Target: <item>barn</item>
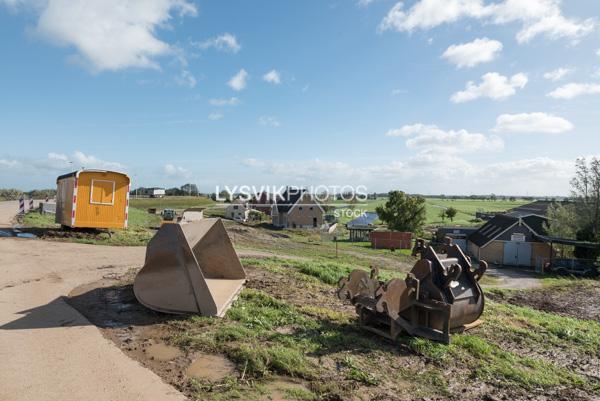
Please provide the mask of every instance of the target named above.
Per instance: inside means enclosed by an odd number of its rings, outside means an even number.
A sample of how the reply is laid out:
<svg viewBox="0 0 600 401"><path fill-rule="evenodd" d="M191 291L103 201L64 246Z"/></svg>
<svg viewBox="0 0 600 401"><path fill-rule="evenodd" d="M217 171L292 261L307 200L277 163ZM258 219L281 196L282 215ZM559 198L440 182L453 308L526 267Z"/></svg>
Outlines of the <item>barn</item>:
<svg viewBox="0 0 600 401"><path fill-rule="evenodd" d="M510 213L497 215L468 237L467 246L468 253L476 259L499 265L526 267L535 267L551 256L552 246L542 240L542 236L546 234L544 226L547 219L546 217L522 211L514 211Z"/></svg>
<svg viewBox="0 0 600 401"><path fill-rule="evenodd" d="M56 223L73 228L127 228L128 218L129 195L130 179L125 173L103 170L90 170L77 171L57 177L56 216Z"/></svg>

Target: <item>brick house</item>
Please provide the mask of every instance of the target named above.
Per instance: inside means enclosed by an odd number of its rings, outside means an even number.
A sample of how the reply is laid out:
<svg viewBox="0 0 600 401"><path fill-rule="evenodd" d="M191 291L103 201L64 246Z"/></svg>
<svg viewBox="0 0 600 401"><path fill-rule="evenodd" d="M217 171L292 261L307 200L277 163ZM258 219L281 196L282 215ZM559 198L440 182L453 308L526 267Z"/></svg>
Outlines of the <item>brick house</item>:
<svg viewBox="0 0 600 401"><path fill-rule="evenodd" d="M276 203L272 205L271 212L272 221L274 226L282 228L320 228L324 223L324 210L316 199L304 189L287 187L281 197L278 197Z"/></svg>

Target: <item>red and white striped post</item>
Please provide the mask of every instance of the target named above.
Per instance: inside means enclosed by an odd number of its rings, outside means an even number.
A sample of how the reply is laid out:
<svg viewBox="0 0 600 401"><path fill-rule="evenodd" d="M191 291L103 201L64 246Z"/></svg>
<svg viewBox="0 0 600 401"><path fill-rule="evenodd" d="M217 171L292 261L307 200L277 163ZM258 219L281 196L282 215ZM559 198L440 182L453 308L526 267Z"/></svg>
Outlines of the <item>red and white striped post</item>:
<svg viewBox="0 0 600 401"><path fill-rule="evenodd" d="M33 199L29 199L29 211L32 211L34 208L34 201Z"/></svg>
<svg viewBox="0 0 600 401"><path fill-rule="evenodd" d="M127 229L128 227L128 220L129 208L130 190L131 185L128 185L127 190L126 198L125 217L124 228Z"/></svg>
<svg viewBox="0 0 600 401"><path fill-rule="evenodd" d="M25 213L25 202L24 198L20 198L19 201L19 215L24 215Z"/></svg>
<svg viewBox="0 0 600 401"><path fill-rule="evenodd" d="M76 210L77 202L78 182L78 177L76 177L74 183L72 205L71 226L73 227L75 226Z"/></svg>

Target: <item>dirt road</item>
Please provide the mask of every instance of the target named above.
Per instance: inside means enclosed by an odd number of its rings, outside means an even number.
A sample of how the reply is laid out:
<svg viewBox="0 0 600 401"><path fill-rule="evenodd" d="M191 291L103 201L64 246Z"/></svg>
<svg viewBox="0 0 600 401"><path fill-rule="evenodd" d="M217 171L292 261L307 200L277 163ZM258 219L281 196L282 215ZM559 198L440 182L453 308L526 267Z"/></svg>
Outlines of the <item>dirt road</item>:
<svg viewBox="0 0 600 401"><path fill-rule="evenodd" d="M520 269L505 267L501 268L490 266L485 274L491 277L499 279L499 282L492 285L488 285L487 287L491 287L505 289L532 289L541 287L541 283L537 274L530 271L518 270Z"/></svg>
<svg viewBox="0 0 600 401"><path fill-rule="evenodd" d="M0 399L9 401L18 400L185 400L183 396L153 373L125 355L109 341L79 313L65 303L62 298L78 285L100 279L107 274L124 272L143 263L144 248L109 247L9 238L1 238L0 243L0 359L2 366L0 377ZM0 202L0 227L7 227L17 210L17 202Z"/></svg>

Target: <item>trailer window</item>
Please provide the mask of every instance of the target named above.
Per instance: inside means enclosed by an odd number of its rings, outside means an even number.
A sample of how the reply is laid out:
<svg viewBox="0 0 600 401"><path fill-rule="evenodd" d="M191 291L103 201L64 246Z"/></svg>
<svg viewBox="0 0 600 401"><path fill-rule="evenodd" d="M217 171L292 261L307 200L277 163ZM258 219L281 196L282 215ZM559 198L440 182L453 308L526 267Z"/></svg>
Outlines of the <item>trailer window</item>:
<svg viewBox="0 0 600 401"><path fill-rule="evenodd" d="M90 203L93 204L110 205L114 205L115 182L106 180L96 180L92 179L90 191Z"/></svg>

